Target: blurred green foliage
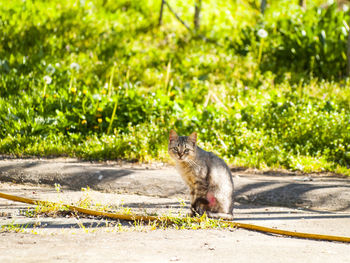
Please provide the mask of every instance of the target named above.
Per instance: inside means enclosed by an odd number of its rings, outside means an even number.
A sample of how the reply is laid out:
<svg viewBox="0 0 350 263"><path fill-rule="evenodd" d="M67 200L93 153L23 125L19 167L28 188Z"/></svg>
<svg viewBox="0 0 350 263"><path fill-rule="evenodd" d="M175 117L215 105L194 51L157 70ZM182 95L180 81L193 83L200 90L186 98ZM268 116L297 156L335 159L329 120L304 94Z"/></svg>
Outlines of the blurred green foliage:
<svg viewBox="0 0 350 263"><path fill-rule="evenodd" d="M181 134L188 134L195 130L199 132L200 146L217 153L233 165L263 168L288 168L307 172L332 171L349 175L350 157L350 82L344 78L346 69L346 45L349 15L334 5L319 7L320 1L313 1L307 10L300 9L296 1L271 1L263 17L259 11L258 1L203 1L200 35L191 35L166 9L162 27L157 26L160 1L104 0L49 0L14 0L8 3L0 2L0 152L4 154L46 156L74 156L86 159L123 159L143 161L168 160L167 141L169 129L174 128ZM192 21L193 1L173 1L168 1L185 21Z"/></svg>
<svg viewBox="0 0 350 263"><path fill-rule="evenodd" d="M332 5L326 8L314 7L306 10L292 6L288 13L281 12L277 9L271 13L271 17L260 21L256 27L248 26L242 29L240 36L241 39L234 44L238 52L242 54L246 54L253 48L258 48L261 42L257 33L259 27L265 29L268 33L268 37L264 43L264 56L259 68L263 71L270 70L280 77L286 72L292 72L297 74L292 77L296 80L310 76L326 79L338 79L346 76L346 47L349 28L348 24L349 18L348 14L337 10L337 5Z"/></svg>

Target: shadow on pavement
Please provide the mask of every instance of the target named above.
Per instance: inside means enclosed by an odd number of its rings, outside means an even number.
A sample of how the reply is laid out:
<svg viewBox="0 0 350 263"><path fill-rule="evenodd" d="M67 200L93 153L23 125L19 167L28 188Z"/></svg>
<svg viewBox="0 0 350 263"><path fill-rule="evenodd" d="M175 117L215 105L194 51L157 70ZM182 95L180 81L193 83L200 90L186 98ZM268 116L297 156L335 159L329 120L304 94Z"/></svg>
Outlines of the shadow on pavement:
<svg viewBox="0 0 350 263"><path fill-rule="evenodd" d="M149 196L167 197L182 196L187 202L188 198L187 187L177 174L172 169L151 171L144 169L135 170L106 164L95 164L88 162L72 161L38 160L15 160L0 160L0 181L11 182L53 185L57 183L69 189L78 190L88 185L93 190L144 195ZM315 175L315 180L305 182L294 179L295 173L275 171L269 171L262 175L256 174L238 176L234 177L235 187L235 200L241 203L275 206L298 207L321 210L345 211L350 209L350 180L338 178L324 178L320 182ZM244 168L233 169L234 173L247 172ZM138 206L137 202L129 205Z"/></svg>

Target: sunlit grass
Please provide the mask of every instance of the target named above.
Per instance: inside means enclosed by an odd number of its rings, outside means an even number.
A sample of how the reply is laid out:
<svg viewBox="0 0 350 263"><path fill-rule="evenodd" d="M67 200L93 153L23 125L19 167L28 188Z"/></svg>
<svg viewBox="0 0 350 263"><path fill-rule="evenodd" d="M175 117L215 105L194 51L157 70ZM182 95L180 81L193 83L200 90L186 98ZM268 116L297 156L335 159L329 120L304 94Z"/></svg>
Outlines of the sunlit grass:
<svg viewBox="0 0 350 263"><path fill-rule="evenodd" d="M350 102L349 81L342 76L348 15L333 8L314 9L322 1L308 1L308 10L303 10L297 5L298 1L270 1L264 18L259 11L258 1L204 1L200 32L211 41L205 41L192 35L166 9L162 27L156 26L160 1L77 1L73 0L27 1L14 0L0 6L2 40L0 46L0 153L18 156L67 156L98 160L121 159L144 162L169 160L166 149L168 132L173 127L181 134L188 134L195 130L199 133L200 146L215 152L233 165L261 168L286 168L305 172L326 171L349 174L350 152L349 118ZM187 23L192 26L193 5L192 1L168 1ZM311 43L315 47L311 53L308 48ZM292 59L297 54L301 59Z"/></svg>
<svg viewBox="0 0 350 263"><path fill-rule="evenodd" d="M193 230L204 229L220 229L233 228L228 223L222 220L216 220L208 218L205 214L203 216L195 218L190 217L184 213L186 204L183 200L179 200L179 204L182 208L175 213L170 210L168 212L161 214L147 211L147 209L133 209L124 205L122 199L119 205L113 206L96 202L90 195L90 187L81 189L81 196L79 200L69 205L73 205L79 207L101 212L105 212L131 216L131 217L140 215L158 217L158 219L153 221L145 220L122 221L109 218L98 217L72 211L61 201L55 203L47 202L39 202L33 207L21 210L21 214L27 217L36 219L37 221L32 229L36 234L41 229L46 227L40 225L40 218L45 217L65 217L74 218L80 229L87 233L95 232L102 226L109 231L115 232L136 231L150 231L160 229L174 229L178 230L185 229ZM3 226L0 232L28 232L28 226L21 226L13 224L6 225L8 226ZM93 227L87 227L88 223L86 218L98 220L97 226ZM60 186L56 185L56 191L60 192ZM83 221L85 217L85 222Z"/></svg>

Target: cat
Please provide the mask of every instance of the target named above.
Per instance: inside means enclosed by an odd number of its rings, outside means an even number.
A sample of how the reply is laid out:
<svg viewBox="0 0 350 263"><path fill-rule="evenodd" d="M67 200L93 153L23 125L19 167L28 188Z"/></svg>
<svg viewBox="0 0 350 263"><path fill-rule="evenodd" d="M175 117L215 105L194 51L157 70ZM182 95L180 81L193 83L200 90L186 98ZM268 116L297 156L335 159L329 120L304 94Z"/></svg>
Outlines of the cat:
<svg viewBox="0 0 350 263"><path fill-rule="evenodd" d="M195 132L188 136L179 136L174 130L170 130L168 149L169 155L176 161L176 168L190 189L191 201L191 211L190 216L202 215L206 213L208 217L215 218L221 218L227 220L233 220L234 190L234 186L231 172L225 162L214 154L206 151L197 146L197 133Z"/></svg>

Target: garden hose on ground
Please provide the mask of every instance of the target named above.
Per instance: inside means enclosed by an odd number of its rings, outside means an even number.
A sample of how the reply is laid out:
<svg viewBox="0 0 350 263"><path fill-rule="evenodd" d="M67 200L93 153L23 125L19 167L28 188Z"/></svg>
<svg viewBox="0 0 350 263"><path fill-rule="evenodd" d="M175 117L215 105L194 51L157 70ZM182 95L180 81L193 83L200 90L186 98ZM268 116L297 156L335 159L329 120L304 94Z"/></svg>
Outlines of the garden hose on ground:
<svg viewBox="0 0 350 263"><path fill-rule="evenodd" d="M335 236L315 234L295 232L265 227L255 225L236 222L230 221L223 221L233 228L241 228L260 232L292 237L308 239L329 241L333 241L350 243L350 237ZM131 215L112 213L105 212L88 209L75 206L62 204L62 205L66 207L73 212L77 212L89 215L106 217L116 219L131 221L152 221L167 222L171 223L173 221L166 217L147 216L137 215ZM42 203L54 205L58 205L58 203L31 199L2 193L0 191L0 198L2 198L14 201L30 204L36 205ZM200 222L200 218L191 218L196 222Z"/></svg>

